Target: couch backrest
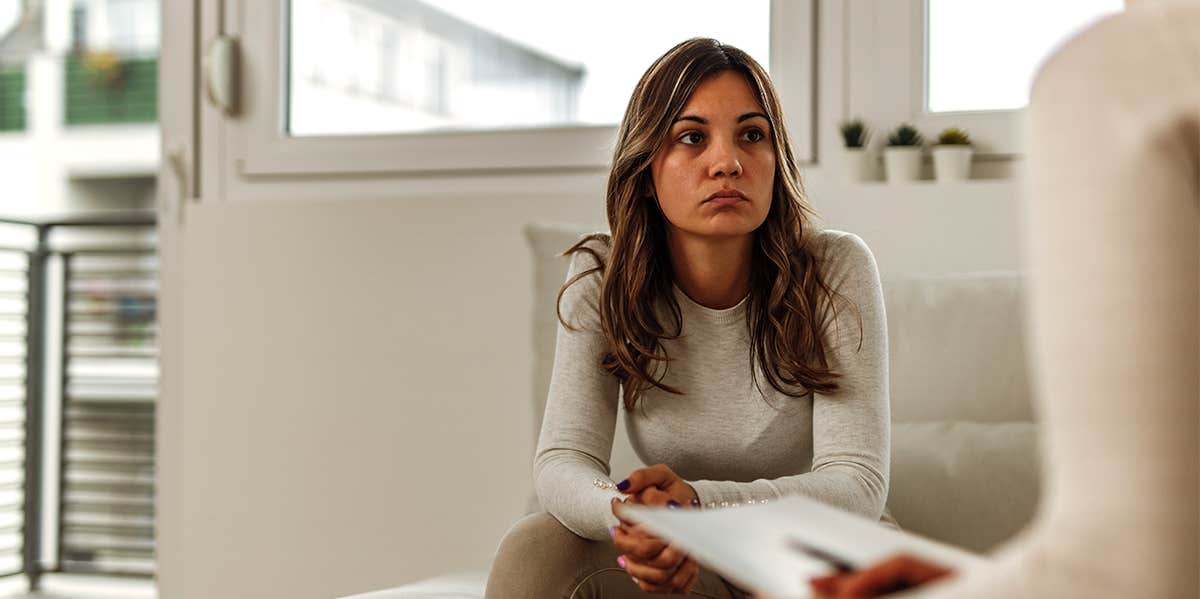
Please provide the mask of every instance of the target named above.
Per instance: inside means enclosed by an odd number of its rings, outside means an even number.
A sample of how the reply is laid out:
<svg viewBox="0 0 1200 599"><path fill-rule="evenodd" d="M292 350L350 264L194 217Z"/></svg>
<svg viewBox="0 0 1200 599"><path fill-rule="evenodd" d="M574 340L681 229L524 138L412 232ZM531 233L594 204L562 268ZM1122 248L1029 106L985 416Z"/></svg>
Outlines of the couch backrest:
<svg viewBox="0 0 1200 599"><path fill-rule="evenodd" d="M1026 365L1020 277L1014 273L982 273L884 281L889 333L890 386L893 415L892 473L888 507L904 528L980 552L993 547L1023 527L1033 514L1038 490L1038 460ZM533 255L535 284L533 310L535 365L533 372L535 438L540 428L553 364L557 323L555 301L570 262L560 254L587 233L605 228L553 223L530 223L524 231ZM621 476L642 465L630 445L619 417L611 462L613 476Z"/></svg>
<svg viewBox="0 0 1200 599"><path fill-rule="evenodd" d="M889 367L893 420L923 422L957 420L984 422L1032 421L1021 299L1022 278L1011 272L960 274L888 280L884 282L885 305L888 317Z"/></svg>

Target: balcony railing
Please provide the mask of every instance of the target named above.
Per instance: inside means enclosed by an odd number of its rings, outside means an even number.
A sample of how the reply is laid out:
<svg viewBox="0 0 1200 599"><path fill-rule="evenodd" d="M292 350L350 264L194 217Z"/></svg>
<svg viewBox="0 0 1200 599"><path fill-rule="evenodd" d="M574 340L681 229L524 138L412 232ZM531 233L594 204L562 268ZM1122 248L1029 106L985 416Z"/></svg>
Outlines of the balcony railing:
<svg viewBox="0 0 1200 599"><path fill-rule="evenodd" d="M157 260L153 214L141 212L38 221L0 218L0 225L32 232L31 244L0 244L0 576L24 572L34 590L45 572L151 576L155 575L154 502L154 424L158 382L157 339ZM42 561L43 509L56 509L53 564ZM57 496L43 497L44 482L57 480ZM58 414L47 428L47 414ZM57 460L46 459L56 447Z"/></svg>

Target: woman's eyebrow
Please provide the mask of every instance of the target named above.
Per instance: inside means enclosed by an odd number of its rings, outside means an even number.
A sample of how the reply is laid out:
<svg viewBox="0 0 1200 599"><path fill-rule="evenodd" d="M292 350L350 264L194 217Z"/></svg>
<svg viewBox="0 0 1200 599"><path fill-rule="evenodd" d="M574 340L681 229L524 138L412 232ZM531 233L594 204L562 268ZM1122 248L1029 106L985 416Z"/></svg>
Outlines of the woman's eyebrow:
<svg viewBox="0 0 1200 599"><path fill-rule="evenodd" d="M672 125L681 121L693 121L705 125L709 124L707 120L699 116L691 115L683 115L676 118L672 123ZM738 117L737 122L741 122L756 117L760 117L766 120L770 120L766 114L759 112L749 112Z"/></svg>

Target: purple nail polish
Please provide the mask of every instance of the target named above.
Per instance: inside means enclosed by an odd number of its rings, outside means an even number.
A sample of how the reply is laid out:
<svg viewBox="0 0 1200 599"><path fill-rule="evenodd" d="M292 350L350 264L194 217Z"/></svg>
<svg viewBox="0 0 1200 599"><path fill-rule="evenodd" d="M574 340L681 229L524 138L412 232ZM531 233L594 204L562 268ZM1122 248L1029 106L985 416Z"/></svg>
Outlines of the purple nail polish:
<svg viewBox="0 0 1200 599"><path fill-rule="evenodd" d="M627 564L626 560L623 556L619 556L616 561L617 561L618 565L623 569L625 569Z"/></svg>
<svg viewBox="0 0 1200 599"><path fill-rule="evenodd" d="M672 509L679 509L683 506L677 502L673 500L669 500L667 504L666 503L667 508Z"/></svg>
<svg viewBox="0 0 1200 599"><path fill-rule="evenodd" d="M628 490L631 485L630 481L627 478L616 485L616 488L621 491Z"/></svg>
<svg viewBox="0 0 1200 599"><path fill-rule="evenodd" d="M690 503L693 508L699 507L700 506L700 502L698 498L694 499L692 499Z"/></svg>
<svg viewBox="0 0 1200 599"><path fill-rule="evenodd" d="M616 537L615 536L615 535L617 528L616 526L612 526L609 528L610 532L610 536Z"/></svg>

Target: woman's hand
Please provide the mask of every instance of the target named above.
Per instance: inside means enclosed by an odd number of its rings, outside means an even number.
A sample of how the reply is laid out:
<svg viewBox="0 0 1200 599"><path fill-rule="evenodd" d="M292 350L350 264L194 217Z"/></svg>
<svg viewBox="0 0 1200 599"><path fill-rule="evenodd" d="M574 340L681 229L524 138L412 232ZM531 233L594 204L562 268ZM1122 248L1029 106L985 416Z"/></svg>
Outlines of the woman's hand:
<svg viewBox="0 0 1200 599"><path fill-rule="evenodd" d="M817 599L855 599L875 597L920 586L951 574L952 570L906 555L900 555L862 570L813 579L809 582Z"/></svg>
<svg viewBox="0 0 1200 599"><path fill-rule="evenodd" d="M618 491L630 496L636 503L653 506L681 507L686 506L698 507L699 502L697 494L693 487L682 479L666 465L659 464L635 470L627 479L617 484Z"/></svg>
<svg viewBox="0 0 1200 599"><path fill-rule="evenodd" d="M613 498L612 511L621 522L620 526L612 527L613 543L621 554L617 563L630 575L637 586L644 592L670 594L688 594L698 580L699 568L695 561L637 525L623 520L617 510L624 501Z"/></svg>

